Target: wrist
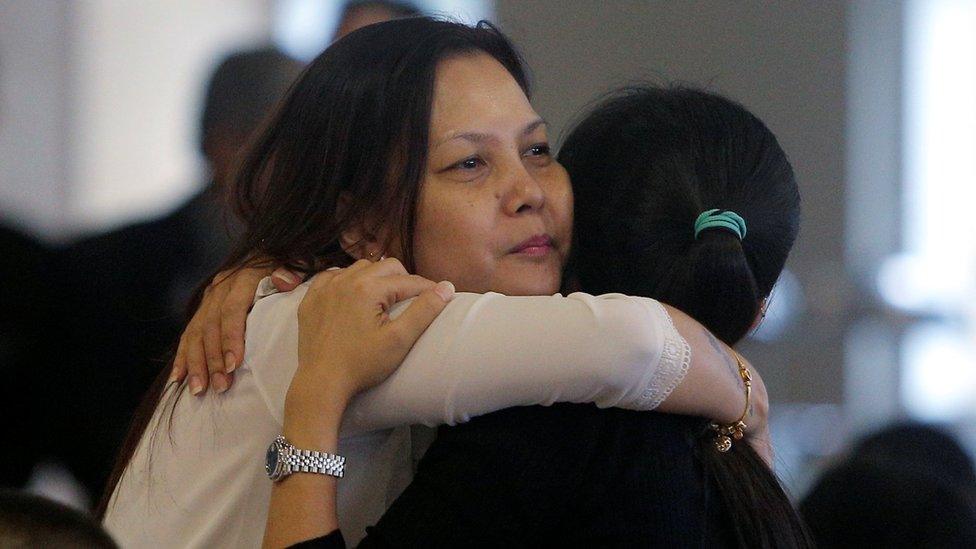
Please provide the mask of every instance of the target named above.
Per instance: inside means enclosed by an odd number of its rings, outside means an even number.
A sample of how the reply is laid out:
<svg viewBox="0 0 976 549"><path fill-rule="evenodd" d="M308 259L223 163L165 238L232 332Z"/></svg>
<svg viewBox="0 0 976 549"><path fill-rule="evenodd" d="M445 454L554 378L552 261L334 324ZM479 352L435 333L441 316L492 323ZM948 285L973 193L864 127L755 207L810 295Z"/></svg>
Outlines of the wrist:
<svg viewBox="0 0 976 549"><path fill-rule="evenodd" d="M284 415L283 434L293 445L313 450L331 452L336 452L343 415L352 396L346 391L335 389L336 385L325 383L307 383L296 375L286 397Z"/></svg>
<svg viewBox="0 0 976 549"><path fill-rule="evenodd" d="M283 427L282 434L289 443L299 448L309 450L334 454L338 453L339 429L339 424L331 422L322 422L315 424L290 421L287 417Z"/></svg>

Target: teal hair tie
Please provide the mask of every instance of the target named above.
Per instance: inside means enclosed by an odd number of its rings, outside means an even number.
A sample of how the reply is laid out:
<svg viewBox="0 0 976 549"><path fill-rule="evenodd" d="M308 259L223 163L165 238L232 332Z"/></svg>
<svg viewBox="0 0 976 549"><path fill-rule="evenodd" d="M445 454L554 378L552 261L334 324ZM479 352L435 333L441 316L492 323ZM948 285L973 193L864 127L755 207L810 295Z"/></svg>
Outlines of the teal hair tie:
<svg viewBox="0 0 976 549"><path fill-rule="evenodd" d="M716 209L711 209L701 213L696 220L694 226L694 235L696 239L702 231L710 229L722 229L736 234L741 241L746 235L746 224L743 218L732 211Z"/></svg>

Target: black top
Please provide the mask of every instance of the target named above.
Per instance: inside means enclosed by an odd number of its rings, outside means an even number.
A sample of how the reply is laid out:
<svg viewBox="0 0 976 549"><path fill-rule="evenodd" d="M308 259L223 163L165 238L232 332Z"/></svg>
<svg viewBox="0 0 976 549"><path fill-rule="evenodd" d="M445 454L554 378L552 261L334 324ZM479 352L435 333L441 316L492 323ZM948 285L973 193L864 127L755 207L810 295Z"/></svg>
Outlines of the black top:
<svg viewBox="0 0 976 549"><path fill-rule="evenodd" d="M702 430L704 419L613 409L601 410L591 405L562 404L549 407L515 408L483 416L457 427L441 427L438 437L421 462L414 479L360 546L440 547L487 546L684 547L720 547L734 545L723 519L722 503L710 481L705 479L695 455L694 437ZM334 536L316 541L323 547L341 547L341 538Z"/></svg>
<svg viewBox="0 0 976 549"><path fill-rule="evenodd" d="M53 257L52 250L32 237L11 227L0 226L0 345L0 465L0 487L20 488L26 482L35 463L49 453L47 428L52 424L51 417L54 402L43 397L46 387L58 380L58 367L65 357L57 352L61 343L52 288L55 282L51 274Z"/></svg>
<svg viewBox="0 0 976 549"><path fill-rule="evenodd" d="M224 225L224 217L214 196L204 191L165 217L124 227L74 243L60 254L64 294L59 301L65 308L65 348L70 359L62 362L53 399L60 403L61 420L55 425L61 432L55 437L63 446L59 456L94 495L100 494L118 452L133 414L154 379L164 369L185 322L187 302L192 293L219 265L229 247L228 229Z"/></svg>

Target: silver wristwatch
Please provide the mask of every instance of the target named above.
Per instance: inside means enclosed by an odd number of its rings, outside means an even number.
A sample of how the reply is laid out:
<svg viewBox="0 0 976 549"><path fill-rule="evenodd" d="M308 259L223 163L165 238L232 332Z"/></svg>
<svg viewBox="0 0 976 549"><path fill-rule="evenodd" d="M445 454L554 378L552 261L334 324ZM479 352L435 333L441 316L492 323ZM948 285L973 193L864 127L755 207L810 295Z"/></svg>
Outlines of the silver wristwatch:
<svg viewBox="0 0 976 549"><path fill-rule="evenodd" d="M279 481L291 474L297 472L308 472L328 475L338 478L342 478L344 472L345 458L334 454L300 449L288 443L284 436L279 435L271 444L267 452L265 465L267 474L272 481Z"/></svg>

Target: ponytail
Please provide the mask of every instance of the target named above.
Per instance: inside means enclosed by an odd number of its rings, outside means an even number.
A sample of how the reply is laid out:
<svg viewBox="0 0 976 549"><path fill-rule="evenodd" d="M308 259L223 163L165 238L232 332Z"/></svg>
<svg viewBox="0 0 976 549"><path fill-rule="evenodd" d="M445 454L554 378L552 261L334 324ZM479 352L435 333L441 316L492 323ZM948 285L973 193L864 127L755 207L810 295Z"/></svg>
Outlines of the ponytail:
<svg viewBox="0 0 976 549"><path fill-rule="evenodd" d="M747 335L759 311L759 304L763 298L743 250L743 243L734 235L724 231L711 230L702 232L689 246L687 253L678 259L673 268L676 272L672 274L666 287L659 288L661 299L696 319L722 341L732 345Z"/></svg>
<svg viewBox="0 0 976 549"><path fill-rule="evenodd" d="M706 421L695 440L695 454L701 465L705 478L713 481L721 498L730 531L737 546L744 548L776 548L795 547L800 548L815 547L805 526L779 482L766 464L750 445L744 441L735 442L729 451L722 453L717 450L714 441L714 433Z"/></svg>

